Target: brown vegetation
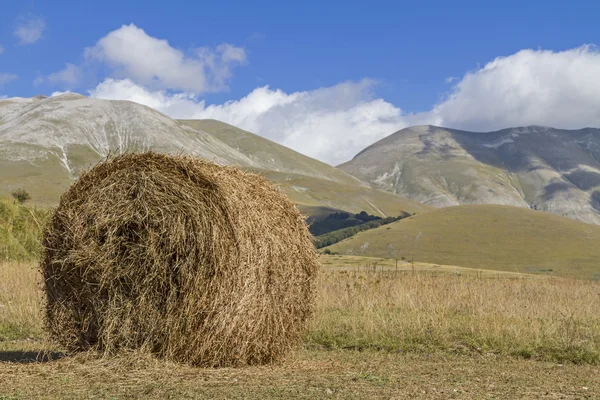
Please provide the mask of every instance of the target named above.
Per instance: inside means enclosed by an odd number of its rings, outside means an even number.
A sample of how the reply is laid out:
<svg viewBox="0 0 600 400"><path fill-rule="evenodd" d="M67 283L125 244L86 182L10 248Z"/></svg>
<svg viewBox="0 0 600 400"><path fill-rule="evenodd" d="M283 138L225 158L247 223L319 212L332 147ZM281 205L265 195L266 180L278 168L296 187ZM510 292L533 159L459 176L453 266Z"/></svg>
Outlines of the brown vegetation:
<svg viewBox="0 0 600 400"><path fill-rule="evenodd" d="M600 364L600 282L563 278L554 278L502 273L495 276L488 271L476 274L446 273L443 269L424 271L394 271L393 267L382 272L346 271L323 273L318 285L316 314L311 321L306 342L328 348L360 349L377 349L393 352L487 355L502 355L549 361Z"/></svg>
<svg viewBox="0 0 600 400"><path fill-rule="evenodd" d="M178 398L459 398L561 398L566 399L597 398L600 391L599 349L600 345L600 282L481 271L415 264L415 270L396 270L393 265L367 272L366 265L346 267L349 257L322 257L333 268L347 268L339 272L323 272L318 280L315 314L304 340L304 348L278 365L231 369L193 368L137 353L107 358L91 352L48 362L34 362L40 350L53 350L52 358L59 357L62 349L42 342L41 293L37 285L39 274L32 264L0 263L0 397L15 398Z"/></svg>

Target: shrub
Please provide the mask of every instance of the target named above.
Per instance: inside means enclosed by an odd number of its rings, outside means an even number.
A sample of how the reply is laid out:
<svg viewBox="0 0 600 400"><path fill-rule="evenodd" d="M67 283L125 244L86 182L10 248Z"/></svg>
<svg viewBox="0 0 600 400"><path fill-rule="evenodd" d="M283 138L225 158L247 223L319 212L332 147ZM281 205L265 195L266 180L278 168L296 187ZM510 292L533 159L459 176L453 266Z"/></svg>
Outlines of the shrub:
<svg viewBox="0 0 600 400"><path fill-rule="evenodd" d="M22 204L31 199L30 195L25 189L21 188L13 192L12 195L20 204Z"/></svg>

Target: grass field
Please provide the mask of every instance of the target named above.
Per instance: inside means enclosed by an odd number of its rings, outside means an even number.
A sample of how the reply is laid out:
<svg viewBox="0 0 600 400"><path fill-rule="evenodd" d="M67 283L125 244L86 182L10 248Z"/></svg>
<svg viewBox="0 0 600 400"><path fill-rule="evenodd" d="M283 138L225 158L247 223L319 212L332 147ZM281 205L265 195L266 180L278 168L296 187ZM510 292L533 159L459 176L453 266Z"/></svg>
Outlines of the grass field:
<svg viewBox="0 0 600 400"><path fill-rule="evenodd" d="M419 263L394 265L375 259L323 256L324 270L319 279L316 311L305 337L303 347L279 365L236 369L201 369L168 363L140 354L101 359L89 354L69 356L52 361L36 360L39 350L54 352L58 359L62 350L44 342L41 324L41 297L38 273L32 263L0 263L0 399L41 398L274 398L597 398L600 394L600 282L544 277L512 273L497 273L487 270L474 271Z"/></svg>
<svg viewBox="0 0 600 400"><path fill-rule="evenodd" d="M439 209L407 218L400 221L361 233L328 247L333 252L374 257L406 259L422 262L476 268L538 274L550 276L568 276L590 279L600 279L600 226L580 222L544 212L520 208L494 205L471 205Z"/></svg>

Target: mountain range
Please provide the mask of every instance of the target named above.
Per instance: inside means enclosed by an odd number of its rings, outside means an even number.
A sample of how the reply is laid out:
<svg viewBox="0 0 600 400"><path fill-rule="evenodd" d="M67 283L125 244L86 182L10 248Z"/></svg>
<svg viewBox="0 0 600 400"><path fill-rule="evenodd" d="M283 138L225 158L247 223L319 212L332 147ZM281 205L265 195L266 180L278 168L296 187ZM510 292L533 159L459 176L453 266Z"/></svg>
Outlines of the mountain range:
<svg viewBox="0 0 600 400"><path fill-rule="evenodd" d="M80 173L111 154L151 150L165 153L186 154L205 158L224 165L237 165L245 169L262 174L274 181L294 200L307 215L317 218L339 210L358 212L364 210L372 214L383 216L426 211L429 207L385 191L373 189L358 179L340 170L256 135L218 121L210 120L174 120L148 107L133 102L95 99L71 93L53 97L13 98L0 100L0 195L6 195L19 188L27 189L36 205L53 205Z"/></svg>
<svg viewBox="0 0 600 400"><path fill-rule="evenodd" d="M355 235L328 248L332 252L435 263L553 275L571 275L600 279L597 267L600 217L600 130L591 128L570 131L534 126L507 129L488 133L470 132L431 126L417 126L401 130L373 144L337 168L303 155L252 133L216 120L175 120L143 105L127 101L102 100L70 93L48 98L44 97L0 99L0 198L20 188L30 193L32 204L46 207L57 204L60 196L80 174L111 154L152 150L157 152L198 156L223 165L234 165L264 176L279 186L312 222L338 212L357 213L362 211L382 217L411 214L408 218Z"/></svg>
<svg viewBox="0 0 600 400"><path fill-rule="evenodd" d="M102 100L69 93L53 97L13 98L0 100L0 196L22 187L31 193L34 203L52 206L80 173L112 153L152 150L157 152L195 155L226 165L237 165L247 170L262 174L278 184L307 215L316 218L338 210L353 212L365 211L380 216L420 213L436 208L465 204L499 204L546 211L585 222L600 224L600 130L592 128L571 131L535 126L512 128L494 132L470 132L432 126L416 126L398 131L366 148L349 161L335 168L254 134L216 120L175 120L148 107L128 101Z"/></svg>
<svg viewBox="0 0 600 400"><path fill-rule="evenodd" d="M495 204L515 206L550 212L589 223L600 224L600 129L563 130L537 126L519 127L484 133L463 131L432 126L417 126L401 130L371 145L338 168L377 188L385 190L437 208L463 204Z"/></svg>

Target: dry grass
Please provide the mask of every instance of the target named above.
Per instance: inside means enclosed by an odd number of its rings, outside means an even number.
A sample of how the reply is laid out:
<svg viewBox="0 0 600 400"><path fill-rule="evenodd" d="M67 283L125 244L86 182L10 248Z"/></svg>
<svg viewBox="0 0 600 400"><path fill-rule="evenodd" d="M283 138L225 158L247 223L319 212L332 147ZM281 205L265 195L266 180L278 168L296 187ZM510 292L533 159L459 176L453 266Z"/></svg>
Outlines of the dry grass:
<svg viewBox="0 0 600 400"><path fill-rule="evenodd" d="M262 177L190 157L145 153L119 156L99 164L85 174L64 194L45 231L41 266L46 297L46 326L52 338L70 351L94 350L110 354L126 349L147 351L169 360L205 366L237 366L268 363L278 360L298 344L312 310L314 297L314 281L319 265L312 240L300 211L285 196Z"/></svg>
<svg viewBox="0 0 600 400"><path fill-rule="evenodd" d="M39 339L42 334L42 320L41 305L42 293L38 286L41 279L37 266L31 263L0 262L0 341L20 339L32 337Z"/></svg>
<svg viewBox="0 0 600 400"><path fill-rule="evenodd" d="M375 273L331 272L322 274L318 284L317 308L303 350L291 355L282 364L247 368L200 369L158 360L139 353L132 357L101 357L85 353L50 362L34 362L40 350L61 350L42 343L41 292L38 287L39 275L33 264L3 263L0 267L0 399L95 398L127 399L203 398L416 398L597 399L600 395L600 371L598 366L600 298L600 284L587 281L497 275L441 273L443 266L425 272L413 271ZM561 364L538 359L572 361ZM8 340L29 337L34 340Z"/></svg>
<svg viewBox="0 0 600 400"><path fill-rule="evenodd" d="M282 399L470 399L597 399L600 393L600 369L591 365L558 364L510 358L486 356L434 355L375 352L303 350L283 364L242 368L203 369L146 358L93 358L79 356L46 363L0 362L0 398L13 400L28 399ZM6 353L0 342L0 358Z"/></svg>
<svg viewBox="0 0 600 400"><path fill-rule="evenodd" d="M383 349L392 351L492 353L563 362L600 364L600 282L554 278L538 279L466 276L405 271L396 273L392 271L373 273L343 271L324 274L318 287L317 311L310 327L307 342L334 348Z"/></svg>
<svg viewBox="0 0 600 400"><path fill-rule="evenodd" d="M454 273L398 271L389 271L373 273L347 271L323 273L318 281L316 311L304 340L306 348L379 349L392 353L427 354L442 354L497 355L563 362L600 364L600 283L591 281L521 276L489 275L458 275ZM41 331L40 293L35 281L39 280L31 265L9 263L0 265L0 340L31 336L39 339Z"/></svg>

